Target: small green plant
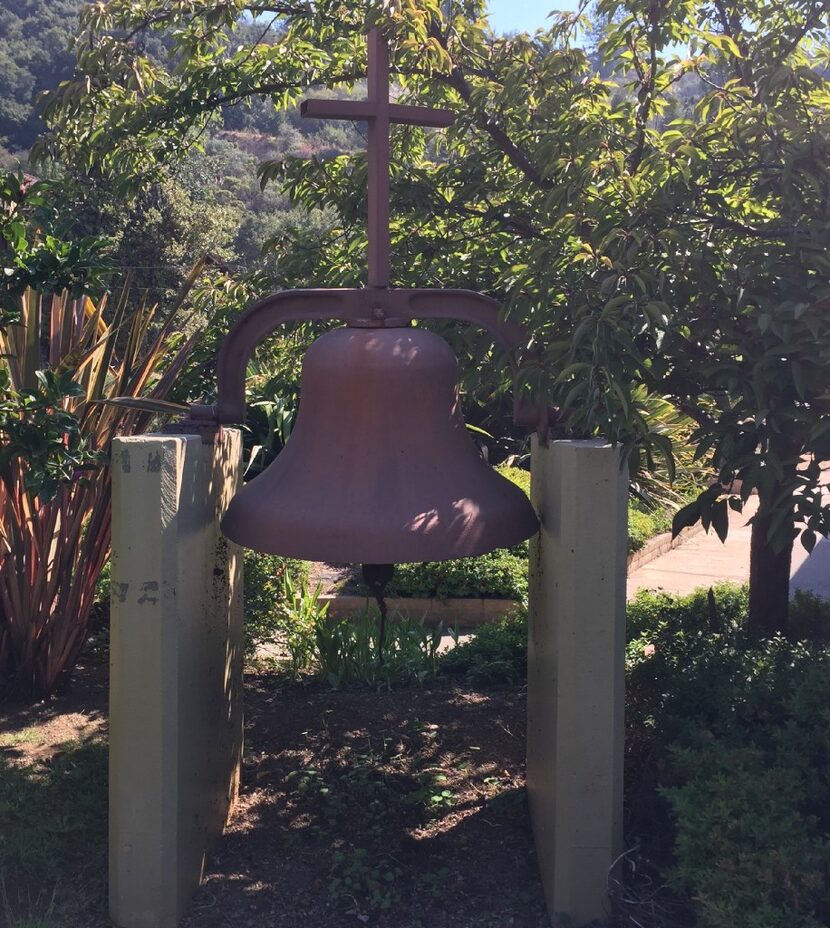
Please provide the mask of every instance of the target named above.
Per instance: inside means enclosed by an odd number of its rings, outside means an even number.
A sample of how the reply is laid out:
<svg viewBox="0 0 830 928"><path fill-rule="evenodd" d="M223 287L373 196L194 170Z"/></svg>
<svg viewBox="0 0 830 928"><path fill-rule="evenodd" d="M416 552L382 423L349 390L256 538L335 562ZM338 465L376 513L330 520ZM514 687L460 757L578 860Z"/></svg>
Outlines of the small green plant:
<svg viewBox="0 0 830 928"><path fill-rule="evenodd" d="M414 680L420 682L436 673L439 646L445 631L441 625L431 628L426 627L423 622L393 613L387 620L382 652L379 648L380 623L378 611L373 607L347 617L318 623L315 630L316 658L321 675L335 688L351 683L361 683L375 685Z"/></svg>
<svg viewBox="0 0 830 928"><path fill-rule="evenodd" d="M307 580L303 577L297 582L287 570L282 577L282 596L279 606L279 615L277 626L281 640L288 652L290 673L295 679L313 668L318 657L315 647L319 628L326 625L328 609L328 602L321 602L322 588L318 585L313 591L309 590Z"/></svg>
<svg viewBox="0 0 830 928"><path fill-rule="evenodd" d="M328 890L332 896L339 900L358 902L371 909L381 911L389 911L400 899L398 883L403 874L402 868L389 857L383 856L372 858L365 848L355 847L348 851L338 850L334 852Z"/></svg>
<svg viewBox="0 0 830 928"><path fill-rule="evenodd" d="M433 769L424 771L418 775L419 788L410 793L407 797L407 801L413 804L422 806L430 813L434 815L451 808L457 803L457 794L447 786L448 780L447 776L439 771Z"/></svg>
<svg viewBox="0 0 830 928"><path fill-rule="evenodd" d="M285 629L289 617L286 610L296 607L296 590L307 582L309 568L307 562L262 553L246 549L244 555L244 566L245 654L250 657L255 653L259 645L272 641L279 632Z"/></svg>

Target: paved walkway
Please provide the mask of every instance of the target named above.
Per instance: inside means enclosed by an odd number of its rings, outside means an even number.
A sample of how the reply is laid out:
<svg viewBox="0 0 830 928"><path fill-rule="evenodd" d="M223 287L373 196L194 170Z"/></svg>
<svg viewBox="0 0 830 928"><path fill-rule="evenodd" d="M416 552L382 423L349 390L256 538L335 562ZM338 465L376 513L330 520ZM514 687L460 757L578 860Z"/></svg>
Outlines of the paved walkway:
<svg viewBox="0 0 830 928"><path fill-rule="evenodd" d="M628 579L628 595L630 599L640 589L662 590L673 593L687 594L699 587L708 587L718 582L729 581L740 583L748 581L751 528L746 523L757 507L757 499L751 498L743 514L730 512L730 526L727 541L723 544L712 530L709 534L701 532L682 545L631 573ZM798 539L794 547L792 569L792 591L803 590L830 598L830 541L821 538L810 557ZM824 497L830 505L830 485Z"/></svg>

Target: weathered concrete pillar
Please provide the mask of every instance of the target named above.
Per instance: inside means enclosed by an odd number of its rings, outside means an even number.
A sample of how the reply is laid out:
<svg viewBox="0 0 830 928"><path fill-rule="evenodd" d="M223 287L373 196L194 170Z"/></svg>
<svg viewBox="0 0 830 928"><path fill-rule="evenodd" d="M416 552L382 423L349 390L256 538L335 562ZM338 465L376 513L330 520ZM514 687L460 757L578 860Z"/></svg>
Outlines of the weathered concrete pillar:
<svg viewBox="0 0 830 928"><path fill-rule="evenodd" d="M242 556L222 537L217 524L238 484L241 444L239 431L225 430L209 445L198 436L153 435L115 439L113 449L113 496L110 727L109 850L110 914L118 928L174 928L201 878L206 848L222 831L236 794L242 746Z"/></svg>
<svg viewBox="0 0 830 928"><path fill-rule="evenodd" d="M532 823L547 905L552 918L560 913L568 917L568 925L581 926L606 914L608 871L622 850L622 801L624 730L624 648L628 475L620 466L620 450L602 441L556 441L545 447L533 444L531 495L541 521L541 530L530 549L527 778Z"/></svg>

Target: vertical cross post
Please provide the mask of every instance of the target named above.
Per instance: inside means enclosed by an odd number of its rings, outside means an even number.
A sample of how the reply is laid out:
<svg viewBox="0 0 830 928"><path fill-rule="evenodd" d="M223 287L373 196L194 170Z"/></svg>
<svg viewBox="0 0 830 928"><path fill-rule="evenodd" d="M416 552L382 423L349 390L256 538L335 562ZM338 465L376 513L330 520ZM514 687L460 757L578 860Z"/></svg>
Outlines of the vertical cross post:
<svg viewBox="0 0 830 928"><path fill-rule="evenodd" d="M305 100L301 107L301 115L308 118L368 121L368 223L367 227L368 247L368 285L372 288L387 288L390 284L390 241L389 236L390 200L390 128L393 123L439 128L450 126L455 118L449 110L394 104L390 102L390 67L388 45L378 27L371 29L368 40L368 60L367 99L362 101L314 99Z"/></svg>

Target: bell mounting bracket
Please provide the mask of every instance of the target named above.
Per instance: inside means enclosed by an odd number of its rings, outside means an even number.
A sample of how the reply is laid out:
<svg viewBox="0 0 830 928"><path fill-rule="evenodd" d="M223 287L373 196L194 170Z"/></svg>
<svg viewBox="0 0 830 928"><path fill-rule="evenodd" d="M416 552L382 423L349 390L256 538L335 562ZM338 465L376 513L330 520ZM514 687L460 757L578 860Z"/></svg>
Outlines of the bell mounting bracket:
<svg viewBox="0 0 830 928"><path fill-rule="evenodd" d="M553 410L548 407L534 405L518 391L518 352L527 346L527 336L521 325L501 319L499 303L477 292L460 289L373 289L307 289L283 291L263 299L242 313L223 341L217 360L217 402L215 406L193 405L187 418L194 425L242 424L245 419L245 384L247 364L257 345L280 326L293 321L323 321L338 320L357 328L391 328L408 327L413 320L444 319L464 322L478 326L491 333L506 355L514 380L514 421L517 425L536 429L545 441Z"/></svg>

